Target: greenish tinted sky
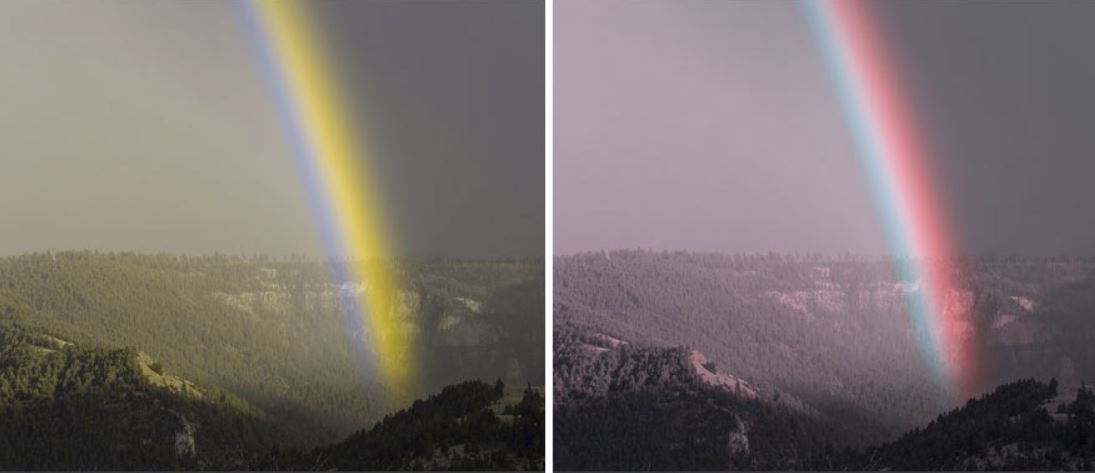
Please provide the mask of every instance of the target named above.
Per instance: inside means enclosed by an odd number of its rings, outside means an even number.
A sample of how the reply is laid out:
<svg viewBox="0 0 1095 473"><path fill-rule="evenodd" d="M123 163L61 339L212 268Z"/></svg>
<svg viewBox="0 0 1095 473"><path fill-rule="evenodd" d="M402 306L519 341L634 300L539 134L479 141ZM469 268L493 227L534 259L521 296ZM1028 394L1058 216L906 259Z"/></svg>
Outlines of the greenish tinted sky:
<svg viewBox="0 0 1095 473"><path fill-rule="evenodd" d="M69 249L160 251L187 253L250 252L319 254L316 230L257 62L230 4L218 2L16 0L0 4L0 254ZM540 254L543 246L543 5L525 2L518 8L483 2L448 17L425 3L408 9L385 3L325 2L317 5L324 27L346 82L363 90L359 121L368 126L387 194L391 229L402 253L483 256Z"/></svg>
<svg viewBox="0 0 1095 473"><path fill-rule="evenodd" d="M5 130L0 145L0 253L9 254L40 250L81 249L189 252L250 251L317 253L305 200L279 135L278 124L229 5L211 2L132 2L17 1L0 4L0 98L0 129Z"/></svg>

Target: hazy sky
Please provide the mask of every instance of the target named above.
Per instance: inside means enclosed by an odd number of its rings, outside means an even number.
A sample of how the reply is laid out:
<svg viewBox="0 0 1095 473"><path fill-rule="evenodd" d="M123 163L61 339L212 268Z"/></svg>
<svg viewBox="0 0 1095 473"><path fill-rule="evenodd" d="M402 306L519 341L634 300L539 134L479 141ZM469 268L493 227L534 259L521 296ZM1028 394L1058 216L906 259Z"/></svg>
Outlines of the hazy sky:
<svg viewBox="0 0 1095 473"><path fill-rule="evenodd" d="M800 11L793 2L621 1L556 0L555 7L555 82L554 240L557 253L628 247L733 251L799 251L887 253L886 243L874 204L818 50ZM913 90L909 92L924 121L960 250L964 252L1095 255L1095 58L1089 45L1095 44L1095 2L1044 3L996 2L887 2L881 12L881 22Z"/></svg>
<svg viewBox="0 0 1095 473"><path fill-rule="evenodd" d="M0 3L0 191L0 255L44 250L83 249L186 252L254 252L319 254L314 223L255 56L229 3L219 2L17 0ZM535 255L543 252L543 5L536 3L473 2L456 7L433 3L323 2L314 5L342 80L354 89L355 109L367 135L394 240L402 253L471 256Z"/></svg>

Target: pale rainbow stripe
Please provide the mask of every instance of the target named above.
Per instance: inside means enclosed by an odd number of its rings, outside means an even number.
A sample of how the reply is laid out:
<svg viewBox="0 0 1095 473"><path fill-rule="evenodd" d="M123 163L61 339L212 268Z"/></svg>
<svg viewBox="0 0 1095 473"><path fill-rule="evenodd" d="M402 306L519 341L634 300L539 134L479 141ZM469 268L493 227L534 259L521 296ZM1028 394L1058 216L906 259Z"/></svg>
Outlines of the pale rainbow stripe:
<svg viewBox="0 0 1095 473"><path fill-rule="evenodd" d="M857 148L860 161L868 176L888 237L891 252L898 260L897 268L900 279L918 285L907 297L910 317L920 336L922 354L934 378L958 399L975 393L978 379L976 342L968 314L947 305L959 286L956 282L951 234L945 209L938 200L927 143L920 131L920 124L909 101L892 53L887 47L886 38L877 31L877 21L870 10L871 4L860 0L801 0L801 5L819 45Z"/></svg>

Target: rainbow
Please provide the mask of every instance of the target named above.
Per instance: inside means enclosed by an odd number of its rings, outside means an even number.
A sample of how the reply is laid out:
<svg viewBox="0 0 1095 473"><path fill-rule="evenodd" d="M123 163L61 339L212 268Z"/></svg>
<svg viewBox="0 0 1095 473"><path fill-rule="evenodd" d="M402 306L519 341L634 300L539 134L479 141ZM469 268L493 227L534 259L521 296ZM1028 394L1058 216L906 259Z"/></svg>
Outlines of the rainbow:
<svg viewBox="0 0 1095 473"><path fill-rule="evenodd" d="M372 359L371 365L387 386L401 398L413 392L414 362L411 347L411 328L400 319L399 279L392 265L392 254L366 166L364 148L359 141L360 129L353 126L352 115L344 107L345 97L341 96L319 38L312 29L313 23L303 2L286 0L235 0L233 5L261 62L263 75L274 98L297 169L308 192L310 208L316 216L324 250L331 260L334 277L347 296L343 300L345 315L353 333L367 334L368 343L355 343L356 350Z"/></svg>
<svg viewBox="0 0 1095 473"><path fill-rule="evenodd" d="M976 343L969 316L954 304L955 290L959 288L953 267L954 255L947 217L937 198L927 143L918 128L919 122L910 103L892 54L877 27L878 22L866 0L801 0L801 5L820 48L858 152L860 162L867 175L887 234L889 247L895 258L899 279L913 284L907 298L910 317L919 335L922 354L933 378L956 398L969 397L977 388Z"/></svg>

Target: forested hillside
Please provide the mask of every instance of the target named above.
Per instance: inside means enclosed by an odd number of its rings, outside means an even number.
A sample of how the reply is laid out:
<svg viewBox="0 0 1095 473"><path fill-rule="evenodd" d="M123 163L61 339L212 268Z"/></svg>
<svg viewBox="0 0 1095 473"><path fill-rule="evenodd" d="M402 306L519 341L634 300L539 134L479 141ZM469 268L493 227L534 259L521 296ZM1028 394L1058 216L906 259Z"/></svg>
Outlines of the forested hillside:
<svg viewBox="0 0 1095 473"><path fill-rule="evenodd" d="M282 432L261 413L231 394L209 387L197 386L166 373L162 365L131 349L84 348L61 339L4 324L0 326L0 468L7 469L235 469L255 467L263 455L284 438Z"/></svg>
<svg viewBox="0 0 1095 473"><path fill-rule="evenodd" d="M735 469L788 470L1091 470L1095 464L1095 392L1084 384L1067 387L1053 379L1046 383L1028 379L1006 384L905 433L892 442L882 444L863 435L870 426L869 418L833 417L779 391L769 391L718 371L718 367L687 347L666 347L626 341L565 322L556 325L554 440L555 465L562 470L718 470Z"/></svg>
<svg viewBox="0 0 1095 473"><path fill-rule="evenodd" d="M559 257L555 260L554 338L555 446L557 466L578 469L720 469L731 468L896 469L981 468L1079 468L1086 465L1087 429L1082 411L1070 406L1053 420L1039 413L1049 388L1032 381L1006 386L984 400L971 401L962 411L930 421L964 403L930 380L919 348L925 333L911 324L905 310L908 295L919 289L916 281L898 280L893 271L894 261L883 259L805 257L773 254L755 256L637 251L618 251ZM983 363L982 392L1020 378L1058 379L1062 386L1078 386L1095 375L1095 260L984 257L951 261L949 269L960 285L947 295L947 313ZM1076 405L1087 402L1082 389Z"/></svg>
<svg viewBox="0 0 1095 473"><path fill-rule="evenodd" d="M506 386L500 378L493 386L474 380L453 385L396 413L387 415L371 429L362 429L338 443L306 450L285 443L293 439L279 421L231 394L214 387L200 385L172 373L171 368L134 349L86 348L61 338L5 323L0 326L0 470L20 469L35 470L267 470L490 469L513 470L544 469L544 402L542 387Z"/></svg>
<svg viewBox="0 0 1095 473"><path fill-rule="evenodd" d="M508 388L500 380L492 386L476 380L447 387L425 400L416 402L409 408L388 416L371 429L359 431L344 441L320 452L320 465L346 470L542 470L544 466L544 398L541 391L531 386Z"/></svg>
<svg viewBox="0 0 1095 473"><path fill-rule="evenodd" d="M567 470L683 470L767 469L801 468L809 460L808 453L836 444L850 444L855 426L823 417L784 393L759 391L742 380L720 372L719 367L688 347L668 347L628 342L564 322L555 323L555 370L554 451L556 468Z"/></svg>
<svg viewBox="0 0 1095 473"><path fill-rule="evenodd" d="M977 399L970 400L962 407L941 415L925 426L906 433L894 442L872 448L861 454L821 458L813 467L822 468L831 465L849 469L934 470L1091 470L1095 464L1095 393L1084 384L1066 397L1059 392L1062 388L1055 379L1045 383L1027 379L1001 386L991 393Z"/></svg>
<svg viewBox="0 0 1095 473"><path fill-rule="evenodd" d="M755 256L637 251L612 251L555 258L555 319L626 341L646 341L668 346L687 345L703 353L722 370L765 390L786 392L830 418L863 420L871 424L863 440L891 437L925 422L959 402L933 383L924 366L919 344L925 334L911 324L905 311L907 294L918 289L915 281L902 281L894 276L893 261L884 259L804 257L774 254ZM948 315L971 322L955 325L963 330L985 363L982 390L1023 377L1057 376L1062 382L1078 383L1082 379L1095 379L1095 353L1090 342L1095 336L1095 317L1091 317L1095 294L1094 260L994 258L955 260L950 269L961 286L948 296Z"/></svg>
<svg viewBox="0 0 1095 473"><path fill-rule="evenodd" d="M352 329L340 307L347 296L363 286L332 283L327 263L308 261L276 261L261 257L142 255L123 253L64 252L0 258L0 322L16 322L30 330L52 335L88 348L130 347L147 354L183 378L233 394L267 414L272 422L285 428L289 446L308 447L331 443L403 406L368 374L368 361L356 357L354 346L367 340L367 334ZM402 260L396 263L404 291L397 316L416 327L421 392L410 394L419 398L444 386L468 379L503 379L514 384L542 384L543 334L527 327L543 327L543 261Z"/></svg>

